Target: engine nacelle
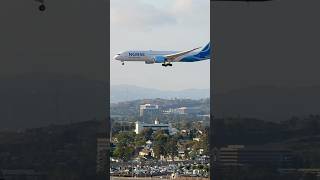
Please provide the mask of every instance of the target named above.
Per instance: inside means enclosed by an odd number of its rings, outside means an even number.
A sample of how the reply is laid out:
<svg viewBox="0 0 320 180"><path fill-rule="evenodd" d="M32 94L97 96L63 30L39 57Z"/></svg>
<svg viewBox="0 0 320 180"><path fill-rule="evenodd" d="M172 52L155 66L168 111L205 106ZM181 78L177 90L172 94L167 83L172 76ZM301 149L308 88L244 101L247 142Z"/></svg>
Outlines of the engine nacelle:
<svg viewBox="0 0 320 180"><path fill-rule="evenodd" d="M146 63L144 64L154 64L156 62L153 60L148 60L144 62Z"/></svg>
<svg viewBox="0 0 320 180"><path fill-rule="evenodd" d="M166 57L162 56L155 56L154 58L154 62L157 63L163 63L167 60Z"/></svg>

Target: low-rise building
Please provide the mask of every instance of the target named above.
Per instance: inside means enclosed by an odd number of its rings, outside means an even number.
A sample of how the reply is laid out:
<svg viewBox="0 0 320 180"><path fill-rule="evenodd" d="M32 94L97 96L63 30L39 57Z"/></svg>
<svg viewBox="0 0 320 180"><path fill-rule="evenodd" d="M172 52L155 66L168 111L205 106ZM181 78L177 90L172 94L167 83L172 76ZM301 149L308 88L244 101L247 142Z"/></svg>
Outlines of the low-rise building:
<svg viewBox="0 0 320 180"><path fill-rule="evenodd" d="M187 115L194 115L207 117L207 115L203 115L199 114L201 113L201 108L199 107L180 107L178 108L171 108L163 111L162 113L165 114L172 114L185 115L189 114Z"/></svg>
<svg viewBox="0 0 320 180"><path fill-rule="evenodd" d="M199 113L201 109L198 107L181 107L174 110L174 112L178 114L184 115L185 114L195 114L193 115L199 114Z"/></svg>
<svg viewBox="0 0 320 180"><path fill-rule="evenodd" d="M141 121L136 121L135 128L135 133L137 134L141 133L144 129L152 129L153 131L162 130L168 131L169 134L175 134L177 133L177 129L171 127L173 126L169 123L170 124L164 124L160 123L158 119L156 119L154 123L154 124L139 122Z"/></svg>

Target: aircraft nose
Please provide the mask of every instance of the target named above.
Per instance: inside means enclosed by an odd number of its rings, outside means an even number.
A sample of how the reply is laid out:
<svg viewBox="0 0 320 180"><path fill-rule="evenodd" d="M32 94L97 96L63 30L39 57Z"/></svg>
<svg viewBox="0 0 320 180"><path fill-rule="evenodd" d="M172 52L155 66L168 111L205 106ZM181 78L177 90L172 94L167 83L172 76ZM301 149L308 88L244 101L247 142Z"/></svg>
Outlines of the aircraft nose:
<svg viewBox="0 0 320 180"><path fill-rule="evenodd" d="M120 60L120 55L115 55L113 59L118 60Z"/></svg>
<svg viewBox="0 0 320 180"><path fill-rule="evenodd" d="M117 60L121 60L121 56L118 54L114 56L114 59Z"/></svg>

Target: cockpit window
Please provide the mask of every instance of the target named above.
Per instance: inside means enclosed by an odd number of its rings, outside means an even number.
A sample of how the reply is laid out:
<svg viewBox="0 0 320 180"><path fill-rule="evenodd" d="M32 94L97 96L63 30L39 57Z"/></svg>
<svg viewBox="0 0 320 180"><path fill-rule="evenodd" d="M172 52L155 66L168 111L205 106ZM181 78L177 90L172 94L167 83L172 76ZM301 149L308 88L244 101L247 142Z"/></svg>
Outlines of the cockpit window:
<svg viewBox="0 0 320 180"><path fill-rule="evenodd" d="M119 55L121 54L116 54Z"/></svg>

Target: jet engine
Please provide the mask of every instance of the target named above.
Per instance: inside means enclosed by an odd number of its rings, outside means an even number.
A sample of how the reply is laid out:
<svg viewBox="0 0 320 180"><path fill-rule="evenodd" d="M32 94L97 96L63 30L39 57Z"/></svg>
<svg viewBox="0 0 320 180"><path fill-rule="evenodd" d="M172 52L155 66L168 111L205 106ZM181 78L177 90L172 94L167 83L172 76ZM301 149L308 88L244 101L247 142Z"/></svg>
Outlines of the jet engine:
<svg viewBox="0 0 320 180"><path fill-rule="evenodd" d="M155 56L154 58L154 62L157 63L165 63L167 59L165 58L167 57L161 56Z"/></svg>
<svg viewBox="0 0 320 180"><path fill-rule="evenodd" d="M144 62L146 63L144 64L154 64L156 62L153 60L148 60Z"/></svg>

